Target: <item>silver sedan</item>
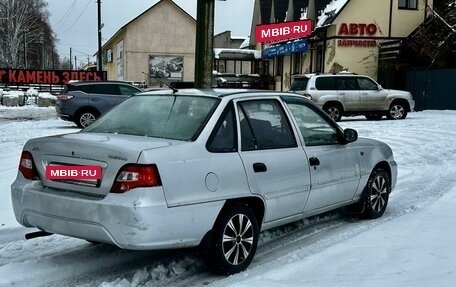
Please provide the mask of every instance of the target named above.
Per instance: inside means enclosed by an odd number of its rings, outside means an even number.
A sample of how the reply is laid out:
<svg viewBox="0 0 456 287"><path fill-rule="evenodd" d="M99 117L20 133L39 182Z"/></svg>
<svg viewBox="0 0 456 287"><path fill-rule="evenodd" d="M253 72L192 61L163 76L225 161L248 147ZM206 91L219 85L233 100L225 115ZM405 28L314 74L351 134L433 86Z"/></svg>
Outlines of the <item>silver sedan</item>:
<svg viewBox="0 0 456 287"><path fill-rule="evenodd" d="M11 188L13 206L17 221L24 226L37 228L43 231L112 244L125 249L157 249L199 246L209 267L218 273L231 274L245 270L252 260L256 250L259 232L337 208L344 207L363 218L379 218L385 211L390 193L396 184L397 166L390 147L379 141L360 138L355 130L341 128L315 104L299 95L279 92L212 90L182 90L177 92L152 92L131 97L79 133L32 139L24 146L17 176Z"/></svg>

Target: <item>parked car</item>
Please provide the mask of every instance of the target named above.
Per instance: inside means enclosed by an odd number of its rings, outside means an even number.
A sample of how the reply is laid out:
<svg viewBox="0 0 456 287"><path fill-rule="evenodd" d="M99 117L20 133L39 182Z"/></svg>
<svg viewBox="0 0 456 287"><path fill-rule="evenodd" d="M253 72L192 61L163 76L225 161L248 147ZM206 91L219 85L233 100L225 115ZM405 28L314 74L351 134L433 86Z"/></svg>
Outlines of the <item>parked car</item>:
<svg viewBox="0 0 456 287"><path fill-rule="evenodd" d="M390 119L402 119L406 118L408 112L414 111L415 103L410 92L396 90L384 89L376 82L368 76L359 75L341 72L333 74L319 74L297 75L293 76L293 81L289 90L310 98L328 113L334 120L339 121L342 116L350 116L363 115L370 120L379 120L384 116Z"/></svg>
<svg viewBox="0 0 456 287"><path fill-rule="evenodd" d="M397 181L397 167L391 148L383 142L359 137L356 131L348 128L344 130L314 103L297 94L262 91L234 90L201 90L189 89L176 92L170 90L150 92L132 96L79 133L32 139L25 144L20 161L18 175L11 188L12 203L17 221L24 226L92 241L113 244L125 249L155 249L199 246L210 269L223 274L231 274L245 270L252 260L257 247L259 232L337 208L346 207L352 212L366 218L379 218L385 211L389 196ZM50 167L99 166L102 175L96 180L88 181L77 177L61 180L50 179L45 173Z"/></svg>
<svg viewBox="0 0 456 287"><path fill-rule="evenodd" d="M61 119L74 122L78 127L83 128L88 126L100 116L127 98L136 93L142 92L142 90L128 83L115 81L105 81L101 82L71 82L67 84L57 97L56 108L58 114Z"/></svg>

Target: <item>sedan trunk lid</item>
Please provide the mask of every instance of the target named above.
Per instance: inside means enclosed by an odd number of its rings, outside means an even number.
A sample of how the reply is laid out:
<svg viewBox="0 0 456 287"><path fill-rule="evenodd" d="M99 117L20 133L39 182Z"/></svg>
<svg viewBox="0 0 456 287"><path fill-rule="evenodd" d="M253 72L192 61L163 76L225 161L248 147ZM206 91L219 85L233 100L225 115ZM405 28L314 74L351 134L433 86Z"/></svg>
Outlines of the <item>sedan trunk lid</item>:
<svg viewBox="0 0 456 287"><path fill-rule="evenodd" d="M107 195L111 188L117 174L121 167L130 163L136 163L142 151L146 149L153 149L162 148L179 143L178 141L172 141L163 139L113 134L79 133L47 137L30 140L24 148L32 153L35 165L43 186L51 188L55 190L63 190L100 197ZM46 178L46 167L51 165L78 166L101 166L101 172L102 178L97 181L69 180L51 180Z"/></svg>

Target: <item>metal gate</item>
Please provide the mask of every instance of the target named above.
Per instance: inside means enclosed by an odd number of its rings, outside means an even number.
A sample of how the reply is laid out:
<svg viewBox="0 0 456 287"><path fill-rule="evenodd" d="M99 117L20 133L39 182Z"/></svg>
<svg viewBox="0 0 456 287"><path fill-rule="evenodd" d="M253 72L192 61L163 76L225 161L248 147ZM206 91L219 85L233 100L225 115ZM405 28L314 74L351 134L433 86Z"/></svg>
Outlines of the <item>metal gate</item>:
<svg viewBox="0 0 456 287"><path fill-rule="evenodd" d="M416 104L415 109L417 111L433 109L434 110L456 110L456 69L427 69L425 70L409 70L406 74L406 90L410 91L412 94Z"/></svg>

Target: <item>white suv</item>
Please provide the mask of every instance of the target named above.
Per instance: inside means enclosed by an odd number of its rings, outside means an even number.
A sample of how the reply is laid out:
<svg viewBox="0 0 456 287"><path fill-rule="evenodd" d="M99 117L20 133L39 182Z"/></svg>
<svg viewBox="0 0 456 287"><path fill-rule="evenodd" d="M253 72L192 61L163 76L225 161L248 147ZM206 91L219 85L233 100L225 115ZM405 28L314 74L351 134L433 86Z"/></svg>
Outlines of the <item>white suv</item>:
<svg viewBox="0 0 456 287"><path fill-rule="evenodd" d="M414 110L415 102L409 92L396 90L384 89L370 77L343 72L332 74L317 74L297 75L293 76L293 80L290 90L310 98L331 116L334 120L339 121L342 116L348 116L363 115L370 120L379 120L385 115L390 119L406 119L407 113Z"/></svg>

